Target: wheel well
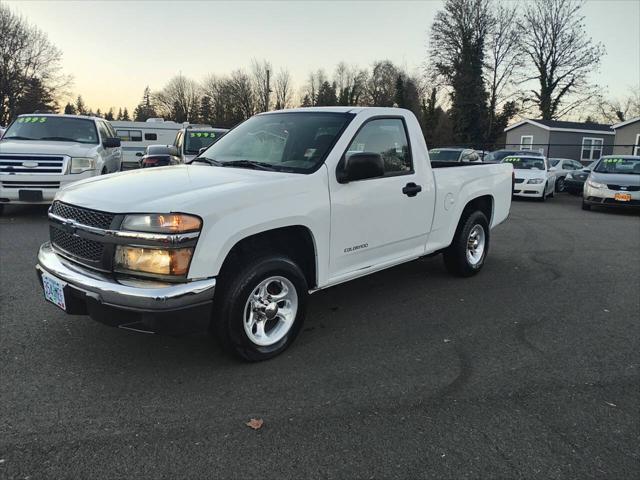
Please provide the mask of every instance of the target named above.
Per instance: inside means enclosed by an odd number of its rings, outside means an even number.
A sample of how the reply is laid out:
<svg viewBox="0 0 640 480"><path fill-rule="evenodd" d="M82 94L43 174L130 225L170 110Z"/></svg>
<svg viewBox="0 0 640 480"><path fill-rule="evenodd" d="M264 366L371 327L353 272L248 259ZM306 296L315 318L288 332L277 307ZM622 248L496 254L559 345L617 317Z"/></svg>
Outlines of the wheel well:
<svg viewBox="0 0 640 480"><path fill-rule="evenodd" d="M265 253L284 253L297 263L304 273L309 288L313 288L317 285L316 274L316 253L313 237L309 228L299 225L274 229L252 235L241 240L235 244L227 256L221 268L220 275L224 274L226 270L244 258L252 257Z"/></svg>
<svg viewBox="0 0 640 480"><path fill-rule="evenodd" d="M490 195L485 195L483 196L477 197L466 204L461 216L461 220L468 213L476 211L481 211L487 218L490 226L491 224L492 215L493 209L493 197Z"/></svg>

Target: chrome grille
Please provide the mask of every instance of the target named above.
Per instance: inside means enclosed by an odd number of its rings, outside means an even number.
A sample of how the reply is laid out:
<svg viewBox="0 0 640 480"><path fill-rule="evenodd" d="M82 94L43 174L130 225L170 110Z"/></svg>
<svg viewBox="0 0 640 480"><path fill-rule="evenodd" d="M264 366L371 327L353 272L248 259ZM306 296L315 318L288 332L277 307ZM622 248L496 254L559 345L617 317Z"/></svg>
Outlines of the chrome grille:
<svg viewBox="0 0 640 480"><path fill-rule="evenodd" d="M7 154L0 154L0 173L19 174L25 173L52 174L62 174L65 167L65 161L67 157L63 156L43 155L29 155Z"/></svg>
<svg viewBox="0 0 640 480"><path fill-rule="evenodd" d="M78 237L52 226L50 228L50 236L52 244L65 252L81 259L93 262L97 262L101 261L104 249L104 245L98 242Z"/></svg>
<svg viewBox="0 0 640 480"><path fill-rule="evenodd" d="M67 219L72 219L81 224L93 227L105 229L109 229L115 216L114 214L74 206L57 201L52 204L51 212L55 215Z"/></svg>
<svg viewBox="0 0 640 480"><path fill-rule="evenodd" d="M640 186L623 186L611 184L608 184L607 187L612 190L616 190L625 191L629 192L640 191Z"/></svg>

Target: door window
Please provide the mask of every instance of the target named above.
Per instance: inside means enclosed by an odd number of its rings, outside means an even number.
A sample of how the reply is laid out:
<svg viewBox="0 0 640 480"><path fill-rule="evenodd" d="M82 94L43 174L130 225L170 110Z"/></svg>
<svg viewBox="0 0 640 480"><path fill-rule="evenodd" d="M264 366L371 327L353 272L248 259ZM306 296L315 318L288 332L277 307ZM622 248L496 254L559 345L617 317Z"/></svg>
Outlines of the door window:
<svg viewBox="0 0 640 480"><path fill-rule="evenodd" d="M364 125L356 135L349 146L345 155L348 159L351 154L364 152L377 154L381 155L384 163L385 176L408 174L413 172L413 165L405 128L403 120L398 118L373 119Z"/></svg>
<svg viewBox="0 0 640 480"><path fill-rule="evenodd" d="M102 141L103 141L110 136L107 128L104 122L98 121L97 124L99 133Z"/></svg>

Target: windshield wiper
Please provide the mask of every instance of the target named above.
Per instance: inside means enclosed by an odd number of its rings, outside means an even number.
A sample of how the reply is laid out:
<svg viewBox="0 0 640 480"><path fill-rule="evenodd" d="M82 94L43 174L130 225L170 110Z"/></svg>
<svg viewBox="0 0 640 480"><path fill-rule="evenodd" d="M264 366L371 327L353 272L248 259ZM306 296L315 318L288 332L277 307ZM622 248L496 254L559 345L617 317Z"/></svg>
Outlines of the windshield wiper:
<svg viewBox="0 0 640 480"><path fill-rule="evenodd" d="M52 137L43 137L38 140L62 141L78 143L86 143L88 142L84 142L72 138L64 137L50 136Z"/></svg>
<svg viewBox="0 0 640 480"><path fill-rule="evenodd" d="M250 168L254 169L270 171L278 171L272 165L265 162L260 162L248 160L236 160L234 161L226 161L221 163L221 166L230 167Z"/></svg>
<svg viewBox="0 0 640 480"><path fill-rule="evenodd" d="M22 140L35 140L35 139L27 137L19 136L11 136L9 137L3 137L3 139L7 139Z"/></svg>
<svg viewBox="0 0 640 480"><path fill-rule="evenodd" d="M200 162L210 164L208 165L217 166L222 166L222 163L216 160L206 157L195 157L190 163Z"/></svg>

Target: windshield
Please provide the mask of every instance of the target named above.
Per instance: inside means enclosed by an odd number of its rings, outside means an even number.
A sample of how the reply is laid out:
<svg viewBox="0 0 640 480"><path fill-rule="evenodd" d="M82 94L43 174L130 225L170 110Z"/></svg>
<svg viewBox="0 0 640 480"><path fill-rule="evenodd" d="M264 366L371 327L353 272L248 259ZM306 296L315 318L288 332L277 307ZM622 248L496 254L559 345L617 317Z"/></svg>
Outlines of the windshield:
<svg viewBox="0 0 640 480"><path fill-rule="evenodd" d="M604 157L600 161L593 170L594 172L599 173L628 174L633 174L640 175L640 157L630 158L610 158Z"/></svg>
<svg viewBox="0 0 640 480"><path fill-rule="evenodd" d="M462 150L446 149L433 149L429 151L429 157L431 161L458 161Z"/></svg>
<svg viewBox="0 0 640 480"><path fill-rule="evenodd" d="M185 133L185 143L184 150L186 154L199 154L200 149L208 147L214 143L218 139L223 135L212 131L199 131L187 130Z"/></svg>
<svg viewBox="0 0 640 480"><path fill-rule="evenodd" d="M302 173L312 172L322 162L339 135L355 115L349 113L309 112L297 112L295 113L279 113L259 115L251 118L226 134L199 157L221 163L246 168L252 168L249 162L256 162L275 170Z"/></svg>
<svg viewBox="0 0 640 480"><path fill-rule="evenodd" d="M507 157L502 160L502 163L511 163L514 169L535 170L546 170L544 160L543 158L527 157Z"/></svg>
<svg viewBox="0 0 640 480"><path fill-rule="evenodd" d="M484 161L490 161L497 162L502 161L505 157L515 155L522 154L523 151L519 150L496 150L498 151L491 152L485 156ZM538 152L534 151L527 151L526 153L527 155L542 156L542 154Z"/></svg>
<svg viewBox="0 0 640 480"><path fill-rule="evenodd" d="M553 167L557 166L560 160L558 159L551 159L550 161L549 159L550 166L554 166Z"/></svg>
<svg viewBox="0 0 640 480"><path fill-rule="evenodd" d="M98 135L93 120L75 118L51 116L35 116L21 116L10 126L3 137L4 140L12 139L19 140L34 140L61 141L92 144L98 144Z"/></svg>

